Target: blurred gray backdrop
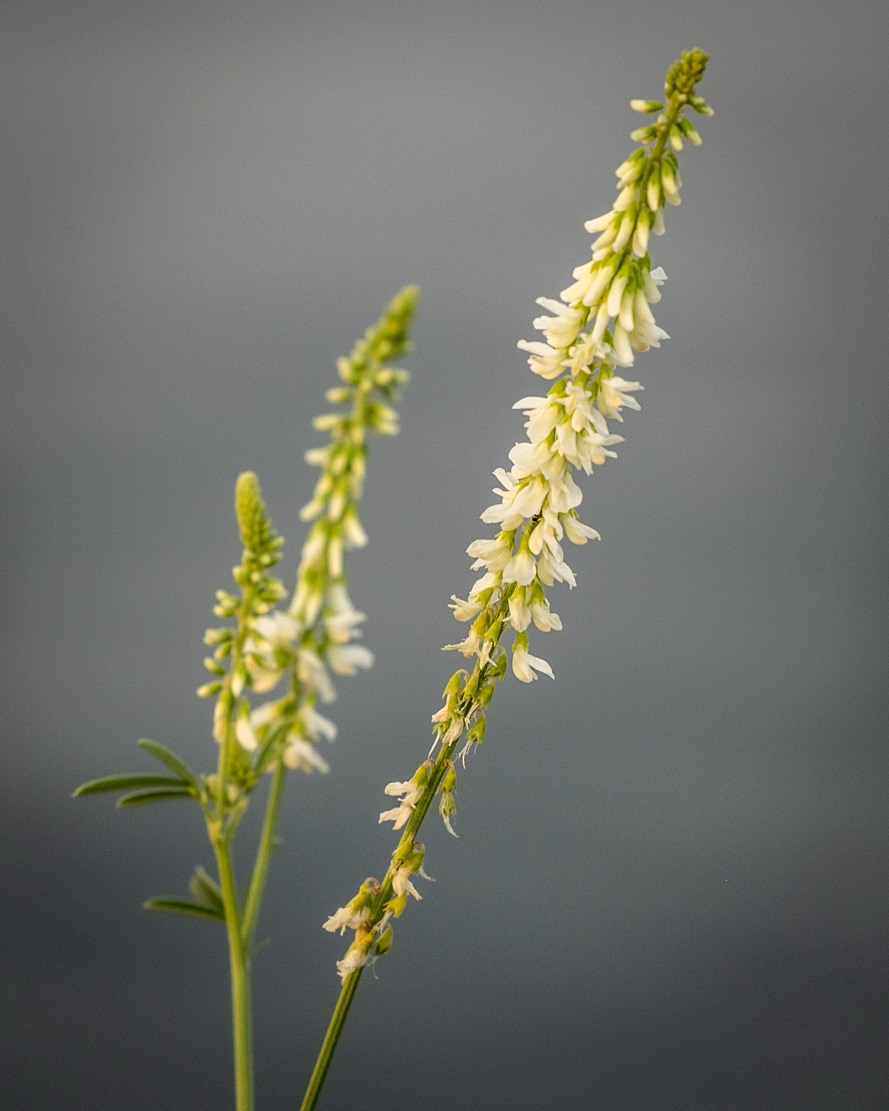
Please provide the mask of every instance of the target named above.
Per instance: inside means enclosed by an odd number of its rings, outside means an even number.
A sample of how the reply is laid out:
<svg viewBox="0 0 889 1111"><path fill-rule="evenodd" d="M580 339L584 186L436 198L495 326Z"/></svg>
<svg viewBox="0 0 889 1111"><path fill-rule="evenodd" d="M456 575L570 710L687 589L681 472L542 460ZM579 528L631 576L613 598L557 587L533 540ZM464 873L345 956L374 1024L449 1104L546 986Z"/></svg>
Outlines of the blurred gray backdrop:
<svg viewBox="0 0 889 1111"><path fill-rule="evenodd" d="M377 667L340 684L329 776L291 777L261 931L272 942L255 960L258 1107L296 1108L339 987L334 966L345 945L319 925L389 858L393 834L376 823L386 781L408 777L429 748L429 720L456 659L439 651L460 632L445 604L474 580L464 548L480 534L494 469L523 432L512 402L538 388L515 341L531 337L536 296L557 294L589 251L583 221L611 206L615 167L632 148L630 98L660 96L665 70L684 47L712 52L702 91L718 114L699 123L705 144L682 154L683 196L652 256L670 275L657 319L674 338L636 361L644 412L627 416L619 456L585 483L584 515L604 539L572 553L579 587L552 591L566 631L532 639L557 679L499 686L486 740L459 781L456 842L434 820L424 832L431 883L397 926L393 952L364 978L321 1106L327 1108L606 1109L610 1111L828 1111L885 1107L889 1036L886 411L884 378L887 10L883 3L675 2L230 0L29 0L2 10L3 229L4 799L0 1103L14 1109L207 1109L231 1106L227 967L222 930L140 910L145 896L184 891L192 866L211 857L196 807L115 812L110 797L71 801L75 784L102 774L151 767L134 740L148 735L210 770L209 706L195 698L213 596L240 555L231 502L237 472L255 468L286 546L283 574L291 582L314 472L301 461L335 364L404 282L423 287L400 438L374 443L363 518L371 543L352 560L352 590Z"/></svg>

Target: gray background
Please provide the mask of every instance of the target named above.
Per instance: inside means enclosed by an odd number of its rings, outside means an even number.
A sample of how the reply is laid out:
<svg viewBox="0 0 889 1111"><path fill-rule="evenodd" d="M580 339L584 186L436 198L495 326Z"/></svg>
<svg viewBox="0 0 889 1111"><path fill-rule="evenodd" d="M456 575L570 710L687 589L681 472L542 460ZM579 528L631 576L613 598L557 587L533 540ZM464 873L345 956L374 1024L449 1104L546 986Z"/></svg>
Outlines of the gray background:
<svg viewBox="0 0 889 1111"><path fill-rule="evenodd" d="M580 585L551 592L566 632L531 639L558 678L499 686L484 745L458 783L458 842L432 822L425 835L431 883L397 926L394 950L362 984L322 1106L720 1111L884 1108L889 1024L885 435L886 11L884 3L494 2L28 3L2 12L3 225L4 783L1 1101L15 1109L203 1109L230 1106L228 989L223 935L211 925L141 912L145 896L184 891L190 869L211 857L196 808L115 812L109 799L70 800L71 788L94 775L151 767L134 740L149 735L210 770L209 706L194 698L212 599L240 554L230 501L237 472L255 468L287 548L283 573L291 582L313 473L301 460L335 362L404 282L423 287L401 437L374 445L364 516L371 544L352 561L352 590L378 663L372 672L340 683L329 777L291 777L261 930L272 940L255 965L258 1107L296 1107L338 988L334 966L345 945L318 928L367 875L384 869L393 834L376 823L386 781L408 777L428 750L428 718L457 659L438 650L459 633L445 602L473 582L464 547L480 534L494 469L523 432L512 402L538 388L514 342L533 337L534 297L557 294L589 251L582 221L607 209L635 116L628 99L659 95L667 65L693 44L712 52L702 91L718 110L682 161L684 195L652 253L670 276L657 319L674 338L637 362L644 412L627 416L619 458L585 482L584 516L604 539L570 554Z"/></svg>

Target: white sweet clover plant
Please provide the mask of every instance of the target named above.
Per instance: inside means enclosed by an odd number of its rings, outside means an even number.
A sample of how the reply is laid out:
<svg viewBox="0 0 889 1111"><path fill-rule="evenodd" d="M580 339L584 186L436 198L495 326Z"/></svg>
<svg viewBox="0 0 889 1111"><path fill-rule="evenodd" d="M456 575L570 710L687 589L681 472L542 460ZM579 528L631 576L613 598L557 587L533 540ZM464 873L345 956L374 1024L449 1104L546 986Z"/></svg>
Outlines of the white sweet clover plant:
<svg viewBox="0 0 889 1111"><path fill-rule="evenodd" d="M214 677L198 689L199 697L216 698L211 731L220 748L215 773L197 775L180 758L152 740L140 741L173 775L135 774L105 777L80 786L77 796L125 790L118 807L194 797L203 811L217 863L218 882L199 866L190 882L191 897L163 896L146 901L145 907L223 921L228 934L232 983L236 1100L238 1111L253 1108L253 1063L249 974L258 915L271 856L286 774L290 769L328 771L317 742L335 738L336 726L317 708L336 697L331 675L351 675L374 662L370 650L356 642L364 617L348 598L344 553L368 541L357 512L366 474L368 442L372 434L393 435L399 430L394 406L408 373L388 365L409 348L409 330L418 290L407 286L396 296L377 325L371 327L349 357L338 360L339 386L328 391L327 399L342 408L314 420L316 428L330 433L329 444L306 452L307 461L322 468L320 478L302 517L313 522L301 554L293 596L287 609L276 608L288 593L271 571L279 561L282 544L268 517L256 475L247 471L236 480L235 508L244 550L241 563L232 570L237 591L218 590L214 613L232 624L207 630L204 640L214 651L203 663ZM243 892L237 891L230 844L255 790L267 773L271 780L254 868ZM279 685L284 689L272 699L261 699Z"/></svg>
<svg viewBox="0 0 889 1111"><path fill-rule="evenodd" d="M529 633L562 629L545 591L556 583L576 584L562 541L582 545L599 534L577 516L583 493L574 476L604 464L624 438L612 431L625 409L639 410L640 383L624 376L637 356L667 338L652 314L667 275L650 261L649 238L664 233L664 206L680 204L677 152L702 140L685 113L713 114L696 89L708 57L698 49L685 52L667 73L664 101L633 100L631 107L656 119L631 134L639 146L617 169L618 195L610 211L584 225L595 236L590 259L574 269L572 282L557 298L538 298L545 313L532 322L543 338L519 343L535 376L552 383L546 393L524 396L512 407L524 413L527 438L509 451L510 467L495 470L497 501L480 516L497 531L468 545L478 577L465 598L452 597L453 616L470 626L464 640L445 646L472 661L452 675L433 721L433 749L409 779L386 784L385 794L398 802L378 817L402 832L383 879L368 878L351 899L324 922L325 929L353 935L337 967L343 986L301 1108L310 1111L316 1103L362 971L392 946L392 923L420 893L413 879L425 876L419 829L434 801L448 831L454 835L456 763L482 741L495 684L510 669L523 683L554 672L545 659L530 652ZM394 402L407 376L387 364L406 350L417 290L408 286L338 368L342 383L327 398L347 408L315 419L315 428L330 432L330 444L305 453L322 474L302 518L313 521L299 564L296 588L287 608L276 608L287 592L271 572L282 547L267 516L255 474L242 474L237 483L236 508L245 552L234 574L239 593L219 592L215 612L234 624L208 630L205 640L215 651L205 662L213 677L198 693L216 699L212 731L221 749L216 773L198 777L177 757L152 741L140 741L173 775L114 776L82 785L79 794L128 789L119 806L193 796L204 812L219 871L219 882L199 868L191 882L192 899L158 898L145 906L220 919L228 927L234 1022L236 1104L239 1111L254 1107L248 965L287 769L328 771L317 742L334 738L337 728L318 708L335 698L330 674L348 675L373 663L370 650L354 642L365 617L354 608L346 589L344 552L367 543L357 510L364 482L369 434L397 432ZM229 847L251 793L267 771L272 780L254 870L242 899L236 890ZM284 693L260 700L280 685Z"/></svg>

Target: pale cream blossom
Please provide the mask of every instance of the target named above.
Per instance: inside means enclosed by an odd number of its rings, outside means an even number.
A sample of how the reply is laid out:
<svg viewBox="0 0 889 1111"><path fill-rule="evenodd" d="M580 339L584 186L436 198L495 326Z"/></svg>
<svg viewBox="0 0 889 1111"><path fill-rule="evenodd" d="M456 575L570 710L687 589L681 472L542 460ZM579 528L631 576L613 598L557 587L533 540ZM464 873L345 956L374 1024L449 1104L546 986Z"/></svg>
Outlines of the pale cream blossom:
<svg viewBox="0 0 889 1111"><path fill-rule="evenodd" d="M512 655L512 669L517 678L524 682L530 682L538 678L537 671L554 678L552 669L548 662L529 653L524 648L516 648Z"/></svg>

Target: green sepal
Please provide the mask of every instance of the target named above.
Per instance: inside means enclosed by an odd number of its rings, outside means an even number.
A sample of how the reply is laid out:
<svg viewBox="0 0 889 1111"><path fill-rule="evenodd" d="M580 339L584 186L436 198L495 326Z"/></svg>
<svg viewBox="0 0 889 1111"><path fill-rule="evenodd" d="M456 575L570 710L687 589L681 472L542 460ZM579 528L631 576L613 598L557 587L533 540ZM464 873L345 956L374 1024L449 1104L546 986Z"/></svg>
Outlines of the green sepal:
<svg viewBox="0 0 889 1111"><path fill-rule="evenodd" d="M216 882L201 866L197 866L194 874L189 883L189 889L192 895L200 905L216 912L224 918L224 907L221 889Z"/></svg>
<svg viewBox="0 0 889 1111"><path fill-rule="evenodd" d="M143 738L137 741L138 745L153 755L157 759L175 772L184 781L196 789L200 789L197 777L183 761L166 748L155 741Z"/></svg>
<svg viewBox="0 0 889 1111"><path fill-rule="evenodd" d="M384 908L385 912L392 914L396 918L400 917L405 908L407 900L407 893L398 896L394 896L387 901Z"/></svg>
<svg viewBox="0 0 889 1111"><path fill-rule="evenodd" d="M508 663L505 651L501 651L496 658L491 674L496 679L502 679L506 673ZM490 686L486 685L480 692L480 699L485 706L490 700L493 690L493 685ZM490 691L485 698L485 691Z"/></svg>
<svg viewBox="0 0 889 1111"><path fill-rule="evenodd" d="M223 911L198 903L193 903L184 898L161 896L146 900L143 904L144 909L156 911L165 911L210 919L225 922Z"/></svg>
<svg viewBox="0 0 889 1111"><path fill-rule="evenodd" d="M119 790L128 790L136 788L183 788L183 780L164 776L141 773L132 773L105 777L82 784L74 791L73 797L77 797Z"/></svg>
<svg viewBox="0 0 889 1111"><path fill-rule="evenodd" d="M467 741L473 744L477 744L481 743L484 737L486 729L486 718L482 712L468 731L467 736Z"/></svg>
<svg viewBox="0 0 889 1111"><path fill-rule="evenodd" d="M392 929L387 925L376 941L375 951L375 955L380 956L384 955L391 948L393 937Z"/></svg>
<svg viewBox="0 0 889 1111"><path fill-rule="evenodd" d="M192 789L186 786L164 790L150 790L138 792L121 797L116 804L117 808L125 808L155 802L166 801L183 798L193 798L195 793Z"/></svg>

